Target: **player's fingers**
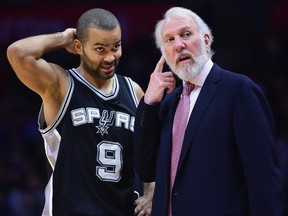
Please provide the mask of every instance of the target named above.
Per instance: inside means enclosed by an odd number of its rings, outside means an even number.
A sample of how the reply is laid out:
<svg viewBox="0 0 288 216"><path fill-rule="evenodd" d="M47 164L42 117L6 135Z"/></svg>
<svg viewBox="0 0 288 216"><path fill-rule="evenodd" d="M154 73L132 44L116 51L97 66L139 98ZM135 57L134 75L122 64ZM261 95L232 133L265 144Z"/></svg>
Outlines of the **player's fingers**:
<svg viewBox="0 0 288 216"><path fill-rule="evenodd" d="M151 214L151 208L147 209L149 208L145 209L144 209L138 213L138 216L150 216Z"/></svg>
<svg viewBox="0 0 288 216"><path fill-rule="evenodd" d="M143 207L143 206L136 202L135 203L136 205L134 209L134 213L135 215L139 215L139 214L141 211Z"/></svg>

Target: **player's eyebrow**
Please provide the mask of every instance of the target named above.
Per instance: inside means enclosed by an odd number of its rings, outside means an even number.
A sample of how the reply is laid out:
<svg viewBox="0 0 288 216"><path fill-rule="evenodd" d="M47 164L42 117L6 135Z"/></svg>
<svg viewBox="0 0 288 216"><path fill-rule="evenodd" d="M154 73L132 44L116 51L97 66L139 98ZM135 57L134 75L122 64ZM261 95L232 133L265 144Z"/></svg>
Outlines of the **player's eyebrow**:
<svg viewBox="0 0 288 216"><path fill-rule="evenodd" d="M98 45L107 47L111 44L106 43L97 42L93 45L95 46ZM113 44L115 45L121 43L121 39L115 43Z"/></svg>

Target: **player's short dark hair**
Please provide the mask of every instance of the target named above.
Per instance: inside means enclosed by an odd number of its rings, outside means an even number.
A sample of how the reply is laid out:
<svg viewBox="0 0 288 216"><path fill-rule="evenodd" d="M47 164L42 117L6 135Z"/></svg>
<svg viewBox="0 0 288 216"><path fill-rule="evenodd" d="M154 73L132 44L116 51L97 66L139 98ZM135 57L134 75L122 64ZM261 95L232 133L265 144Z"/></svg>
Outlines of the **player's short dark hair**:
<svg viewBox="0 0 288 216"><path fill-rule="evenodd" d="M76 30L77 28L77 37L80 41L84 42L88 28L94 27L95 28L110 31L112 30L119 25L118 19L109 11L99 8L95 8L87 11L82 14L78 20Z"/></svg>

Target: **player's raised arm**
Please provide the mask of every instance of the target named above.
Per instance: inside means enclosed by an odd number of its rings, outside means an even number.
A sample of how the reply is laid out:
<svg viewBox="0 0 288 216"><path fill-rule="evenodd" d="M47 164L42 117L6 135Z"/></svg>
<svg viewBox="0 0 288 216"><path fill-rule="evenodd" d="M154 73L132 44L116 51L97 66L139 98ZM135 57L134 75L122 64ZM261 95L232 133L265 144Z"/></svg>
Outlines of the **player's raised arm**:
<svg viewBox="0 0 288 216"><path fill-rule="evenodd" d="M37 93L43 98L47 92L49 95L49 90L53 89L55 90L59 88L62 81L59 80L65 79L64 74L60 72L64 70L62 68L54 64L50 64L42 58L41 58L43 54L56 49L62 48L66 48L68 51L73 52L74 34L75 36L76 30L71 28L64 31L52 34L41 35L30 37L16 41L9 46L7 50L7 56L10 63L13 69L17 75L20 80L29 88Z"/></svg>

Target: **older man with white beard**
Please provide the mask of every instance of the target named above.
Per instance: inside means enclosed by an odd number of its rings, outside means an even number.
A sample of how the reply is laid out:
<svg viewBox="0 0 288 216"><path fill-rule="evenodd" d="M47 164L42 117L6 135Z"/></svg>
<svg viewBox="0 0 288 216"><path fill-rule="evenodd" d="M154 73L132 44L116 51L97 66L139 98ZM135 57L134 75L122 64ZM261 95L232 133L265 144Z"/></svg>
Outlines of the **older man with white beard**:
<svg viewBox="0 0 288 216"><path fill-rule="evenodd" d="M163 55L157 64L154 71L151 75L149 84L137 110L135 123L134 144L137 173L144 182L156 181L155 191L153 199L152 216L181 216L185 215L202 216L222 216L226 215L243 216L283 216L283 183L278 161L275 151L275 129L272 112L262 89L249 78L243 75L225 70L212 61L213 52L211 48L213 37L210 29L204 21L196 14L189 9L175 7L168 10L156 26L155 31L156 44ZM172 71L163 72L163 66L166 60ZM184 83L177 88L174 74Z"/></svg>

